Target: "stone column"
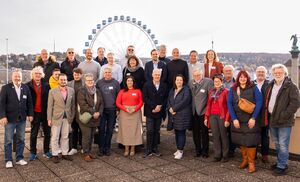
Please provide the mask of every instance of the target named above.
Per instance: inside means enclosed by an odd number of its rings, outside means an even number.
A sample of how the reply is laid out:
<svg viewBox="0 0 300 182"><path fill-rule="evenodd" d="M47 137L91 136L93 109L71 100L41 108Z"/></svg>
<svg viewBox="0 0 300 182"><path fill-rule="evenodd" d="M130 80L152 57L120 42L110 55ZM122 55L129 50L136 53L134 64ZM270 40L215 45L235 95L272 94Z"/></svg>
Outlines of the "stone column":
<svg viewBox="0 0 300 182"><path fill-rule="evenodd" d="M299 61L298 56L300 52L298 49L298 46L295 50L294 46L290 52L292 57L291 62L291 73L290 73L292 81L297 85L298 88L299 86Z"/></svg>

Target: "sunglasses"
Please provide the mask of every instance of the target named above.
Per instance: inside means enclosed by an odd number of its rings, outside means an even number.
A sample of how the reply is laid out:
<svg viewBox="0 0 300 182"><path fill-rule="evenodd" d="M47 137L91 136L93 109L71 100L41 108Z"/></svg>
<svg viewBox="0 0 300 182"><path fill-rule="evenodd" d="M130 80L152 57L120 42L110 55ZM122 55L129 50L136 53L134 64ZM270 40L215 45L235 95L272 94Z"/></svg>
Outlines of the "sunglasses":
<svg viewBox="0 0 300 182"><path fill-rule="evenodd" d="M134 49L128 49L128 51L134 51Z"/></svg>
<svg viewBox="0 0 300 182"><path fill-rule="evenodd" d="M74 52L68 52L68 54L74 54Z"/></svg>

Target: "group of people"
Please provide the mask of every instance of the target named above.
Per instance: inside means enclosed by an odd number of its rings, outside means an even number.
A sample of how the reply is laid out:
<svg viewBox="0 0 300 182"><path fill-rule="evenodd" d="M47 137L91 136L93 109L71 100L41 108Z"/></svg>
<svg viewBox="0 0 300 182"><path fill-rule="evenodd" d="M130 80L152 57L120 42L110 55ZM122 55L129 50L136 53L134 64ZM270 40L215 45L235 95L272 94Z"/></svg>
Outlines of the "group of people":
<svg viewBox="0 0 300 182"><path fill-rule="evenodd" d="M42 125L44 135L43 156L52 159L54 163L59 163L61 159L72 160L72 156L78 152L80 144L82 147L83 159L88 162L96 158L92 151L93 139L97 140L99 148L97 156L111 155L111 140L118 116L118 130L116 141L125 148L124 156L134 156L136 146L143 144L142 112L146 118L146 144L144 157L159 156L160 130L162 121L167 120L167 129L175 132L176 150L174 154L175 159L182 159L186 140L186 130L192 130L195 147L195 157L209 158L209 129L211 129L213 138L214 162L226 162L234 155L235 149L239 146L242 156L241 170L247 167L249 173L256 171L254 161L257 155L257 147L261 145L262 162L268 162L269 146L269 130L274 141L277 153L277 163L271 166L275 175L282 175L286 173L289 154L288 149L291 130L295 120L295 114L300 105L299 92L297 87L288 76L287 68L281 64L276 64L271 67L273 80L266 80L267 70L263 65L256 68L256 80L251 80L248 72L244 70L239 71L234 79L234 67L230 65L224 65L218 59L216 52L212 50L207 51L203 63L199 63L198 52L193 49L190 53L188 62L180 58L180 52L178 48L172 49L172 59L166 58L166 46L162 44L158 50L151 50L151 60L144 65L134 52L134 45L127 46L125 58L116 63L113 53L108 53L105 58L105 48L101 47L97 50L98 56L93 60L92 49L87 49L85 54L86 58L82 63L76 60L73 47L67 50L67 58L60 65L43 49L32 69L31 74L32 80L25 84L22 83L22 70L15 69L12 73L12 82L2 87L0 95L0 122L5 125L5 156L6 168L13 167L12 149L13 135L16 129L16 164L27 165L23 155L26 119L31 123L30 144L30 152L29 161L37 159L37 151L36 147L38 131ZM98 128L98 136L94 133Z"/></svg>

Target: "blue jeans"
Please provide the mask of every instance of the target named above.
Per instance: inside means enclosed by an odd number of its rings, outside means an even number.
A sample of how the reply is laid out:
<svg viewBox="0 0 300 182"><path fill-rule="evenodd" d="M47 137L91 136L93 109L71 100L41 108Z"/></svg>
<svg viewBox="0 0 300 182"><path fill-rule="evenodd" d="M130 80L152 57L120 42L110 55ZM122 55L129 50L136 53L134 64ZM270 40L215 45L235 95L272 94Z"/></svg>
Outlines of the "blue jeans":
<svg viewBox="0 0 300 182"><path fill-rule="evenodd" d="M25 133L26 121L19 121L15 122L8 122L5 126L5 141L4 145L5 151L5 161L13 161L12 154L12 146L14 134L15 129L16 131L16 161L18 161L24 158L23 153L25 145Z"/></svg>
<svg viewBox="0 0 300 182"><path fill-rule="evenodd" d="M275 142L275 146L277 153L277 167L281 169L285 169L287 167L287 163L289 158L289 146L291 130L291 127L278 128L276 127L271 127L270 129L273 141Z"/></svg>
<svg viewBox="0 0 300 182"><path fill-rule="evenodd" d="M113 131L116 121L116 110L104 109L100 121L100 134L99 132L100 140L100 146L99 144L100 151L104 152L108 152L110 149L111 145L111 141L113 133Z"/></svg>
<svg viewBox="0 0 300 182"><path fill-rule="evenodd" d="M175 136L177 148L179 150L183 150L186 142L186 130L175 130Z"/></svg>

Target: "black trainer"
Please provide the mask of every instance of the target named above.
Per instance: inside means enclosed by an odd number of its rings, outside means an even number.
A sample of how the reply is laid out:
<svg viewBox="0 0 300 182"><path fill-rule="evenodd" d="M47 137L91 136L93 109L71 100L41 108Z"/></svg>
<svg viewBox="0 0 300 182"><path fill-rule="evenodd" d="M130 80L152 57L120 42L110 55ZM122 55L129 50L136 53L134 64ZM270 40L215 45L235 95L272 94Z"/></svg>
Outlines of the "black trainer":
<svg viewBox="0 0 300 182"><path fill-rule="evenodd" d="M283 169L279 168L276 167L276 169L274 169L272 174L275 176L282 176L287 174L286 170L288 169L286 168Z"/></svg>

